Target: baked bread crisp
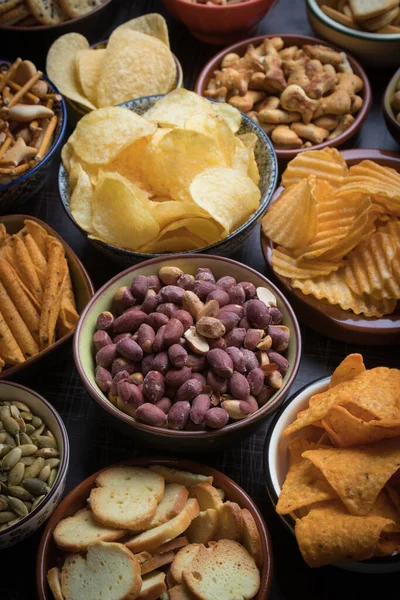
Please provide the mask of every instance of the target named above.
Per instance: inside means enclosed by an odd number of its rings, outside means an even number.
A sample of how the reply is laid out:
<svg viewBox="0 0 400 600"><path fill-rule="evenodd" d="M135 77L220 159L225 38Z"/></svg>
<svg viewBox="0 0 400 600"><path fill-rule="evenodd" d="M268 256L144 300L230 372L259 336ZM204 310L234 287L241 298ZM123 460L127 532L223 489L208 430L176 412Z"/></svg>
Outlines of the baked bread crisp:
<svg viewBox="0 0 400 600"><path fill-rule="evenodd" d="M154 571L143 578L142 588L138 597L138 600L155 600L159 598L166 590L165 577L165 573L158 571Z"/></svg>
<svg viewBox="0 0 400 600"><path fill-rule="evenodd" d="M0 14L2 14L11 10L21 1L19 0L0 0Z"/></svg>
<svg viewBox="0 0 400 600"><path fill-rule="evenodd" d="M213 483L213 476L206 476L199 474L194 474L190 472L175 469L161 465L153 465L149 467L151 471L158 473L163 476L167 483L177 483L186 487L190 488L194 485L201 482L207 482L211 484Z"/></svg>
<svg viewBox="0 0 400 600"><path fill-rule="evenodd" d="M164 496L158 506L155 514L148 526L150 529L166 522L178 514L184 509L189 494L188 489L181 485L172 483L165 486Z"/></svg>
<svg viewBox="0 0 400 600"><path fill-rule="evenodd" d="M55 600L64 600L64 598L61 587L61 575L59 567L55 567L50 569L47 574L47 578L48 584L53 594Z"/></svg>
<svg viewBox="0 0 400 600"><path fill-rule="evenodd" d="M72 516L64 519L57 524L53 534L54 539L57 545L64 550L72 552L80 552L86 550L89 546L98 541L103 541L112 542L122 537L126 532L125 530L108 528L97 522L93 517L92 511L88 509L82 509Z"/></svg>

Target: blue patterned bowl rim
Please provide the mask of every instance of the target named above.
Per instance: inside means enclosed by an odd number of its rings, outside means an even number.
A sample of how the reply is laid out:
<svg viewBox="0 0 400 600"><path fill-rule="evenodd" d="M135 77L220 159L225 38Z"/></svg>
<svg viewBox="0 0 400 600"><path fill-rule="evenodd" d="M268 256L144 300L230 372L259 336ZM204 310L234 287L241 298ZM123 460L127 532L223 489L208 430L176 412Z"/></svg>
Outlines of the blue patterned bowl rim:
<svg viewBox="0 0 400 600"><path fill-rule="evenodd" d="M242 125L245 124L251 130L255 131L259 142L265 145L270 158L269 171L269 182L266 190L261 192L260 204L256 212L242 225L223 239L210 245L180 253L181 254L195 254L200 252L217 253L218 247L243 232L260 218L265 211L271 199L277 183L278 175L278 164L275 150L269 138L262 128L245 114L241 112L242 120ZM117 251L119 254L127 257L134 256L140 257L141 261L159 256L169 256L176 253L142 253L121 248L96 239L96 243L100 244L113 252ZM65 210L74 224L87 236L87 232L78 225L70 212L69 203L69 194L66 193L63 184L63 180L68 176L62 162L60 164L58 182L60 197ZM142 104L145 105L143 112L149 108L149 104L154 103L165 95L151 95L122 103L118 106L126 107L130 109L136 108ZM217 102L216 100L207 99L212 102Z"/></svg>
<svg viewBox="0 0 400 600"><path fill-rule="evenodd" d="M26 173L13 181L0 187L0 192L10 188L15 185L27 179L41 168L52 156L58 148L63 138L66 129L67 121L67 112L64 98L58 89L48 77L44 73L42 77L51 87L54 93L60 95L61 99L60 105L61 111L60 110L61 120L61 127L52 147L42 160L34 167ZM0 58L0 64L7 63L12 64L12 61L8 59L4 59Z"/></svg>

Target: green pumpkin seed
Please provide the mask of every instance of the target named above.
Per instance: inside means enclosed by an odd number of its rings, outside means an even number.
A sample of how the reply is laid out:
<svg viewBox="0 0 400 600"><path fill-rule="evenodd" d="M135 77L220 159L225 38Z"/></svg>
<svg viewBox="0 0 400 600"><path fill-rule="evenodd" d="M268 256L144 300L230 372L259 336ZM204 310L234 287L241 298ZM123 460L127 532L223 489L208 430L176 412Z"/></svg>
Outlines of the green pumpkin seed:
<svg viewBox="0 0 400 600"><path fill-rule="evenodd" d="M48 429L47 429L45 433L45 435L49 437L56 442L56 447L58 447L58 445L55 437L53 433Z"/></svg>
<svg viewBox="0 0 400 600"><path fill-rule="evenodd" d="M7 434L5 431L1 431L3 432L0 432L0 443L3 444L5 442Z"/></svg>
<svg viewBox="0 0 400 600"><path fill-rule="evenodd" d="M8 499L9 505L12 511L13 511L18 515L22 517L25 517L28 513L28 509L20 499L13 497L10 496Z"/></svg>
<svg viewBox="0 0 400 600"><path fill-rule="evenodd" d="M34 456L28 456L26 457L22 457L20 461L21 462L27 467L33 464L35 460L36 460Z"/></svg>
<svg viewBox="0 0 400 600"><path fill-rule="evenodd" d="M8 511L3 511L1 512L0 513L0 524L8 523L14 519L15 519L16 515L14 512Z"/></svg>
<svg viewBox="0 0 400 600"><path fill-rule="evenodd" d="M31 456L35 454L35 453L38 449L37 445L33 444L24 444L18 447L21 449L22 455L23 456Z"/></svg>
<svg viewBox="0 0 400 600"><path fill-rule="evenodd" d="M13 417L9 416L6 416L2 419L4 427L9 434L12 435L19 433L20 429L19 423Z"/></svg>
<svg viewBox="0 0 400 600"><path fill-rule="evenodd" d="M41 418L36 416L34 416L31 423L35 428L39 428L42 424L43 423Z"/></svg>
<svg viewBox="0 0 400 600"><path fill-rule="evenodd" d="M34 430L36 431L32 434L32 438L37 436L42 435L42 434L45 429L45 425L43 422L39 427Z"/></svg>
<svg viewBox="0 0 400 600"><path fill-rule="evenodd" d="M9 491L8 487L5 483L0 481L0 491L2 495L6 495L7 496L9 495Z"/></svg>
<svg viewBox="0 0 400 600"><path fill-rule="evenodd" d="M4 471L8 471L12 469L20 460L22 453L21 449L18 447L11 449L6 456L2 459L1 464L1 469Z"/></svg>
<svg viewBox="0 0 400 600"><path fill-rule="evenodd" d="M34 501L32 505L32 510L34 510L38 505L45 497L45 495L40 495L42 496L38 496Z"/></svg>
<svg viewBox="0 0 400 600"><path fill-rule="evenodd" d="M21 411L23 411L30 412L30 408L24 403L20 401L16 400L12 400L14 401L11 401L11 405L15 406L16 407Z"/></svg>
<svg viewBox="0 0 400 600"><path fill-rule="evenodd" d="M23 502L24 504L28 510L29 513L32 509L33 503L28 501L25 501Z"/></svg>
<svg viewBox="0 0 400 600"><path fill-rule="evenodd" d="M23 463L19 462L9 471L8 480L8 485L11 486L19 486L22 481L24 477L25 470L25 466Z"/></svg>
<svg viewBox="0 0 400 600"><path fill-rule="evenodd" d="M57 467L60 463L60 459L56 458L49 458L51 459L46 459L45 464L47 464L52 468Z"/></svg>
<svg viewBox="0 0 400 600"><path fill-rule="evenodd" d="M4 457L5 456L10 452L12 448L11 446L7 444L1 443L0 446L0 458Z"/></svg>
<svg viewBox="0 0 400 600"><path fill-rule="evenodd" d="M24 420L25 422L29 421L28 422L32 421L33 417L32 413L27 411L22 411L21 410L20 415Z"/></svg>
<svg viewBox="0 0 400 600"><path fill-rule="evenodd" d="M42 457L37 457L31 465L26 468L25 473L25 478L36 478L41 471L45 464L44 458Z"/></svg>
<svg viewBox="0 0 400 600"><path fill-rule="evenodd" d="M30 493L35 496L43 495L43 494L47 493L48 489L46 483L36 478L25 478L23 482L23 487Z"/></svg>
<svg viewBox="0 0 400 600"><path fill-rule="evenodd" d="M11 415L10 409L8 405L4 405L0 406L0 420L2 420L3 421L5 417L10 417Z"/></svg>
<svg viewBox="0 0 400 600"><path fill-rule="evenodd" d="M50 487L53 485L57 475L58 471L56 468L52 468L51 471L49 478L47 482L48 486Z"/></svg>
<svg viewBox="0 0 400 600"><path fill-rule="evenodd" d="M20 434L20 439L21 445L28 444L32 444L32 441L29 435L24 432L23 432L21 433Z"/></svg>
<svg viewBox="0 0 400 600"><path fill-rule="evenodd" d="M54 458L59 456L59 451L53 448L40 448L42 449L38 449L35 453L36 456L46 458L44 459L50 458Z"/></svg>
<svg viewBox="0 0 400 600"><path fill-rule="evenodd" d="M15 419L19 419L20 417L20 412L18 408L14 405L11 405L10 408L10 415Z"/></svg>
<svg viewBox="0 0 400 600"><path fill-rule="evenodd" d="M57 442L53 439L47 436L41 436L35 436L35 442L39 448L50 448L57 449Z"/></svg>
<svg viewBox="0 0 400 600"><path fill-rule="evenodd" d="M20 446L21 445L20 438L20 433L17 433L14 437L16 445L16 446Z"/></svg>
<svg viewBox="0 0 400 600"><path fill-rule="evenodd" d="M0 484L2 483L6 483L8 479L8 475L5 473L1 473L0 471ZM1 490L1 485L0 488Z"/></svg>
<svg viewBox="0 0 400 600"><path fill-rule="evenodd" d="M4 430L4 427L2 422L0 419L0 431Z"/></svg>
<svg viewBox="0 0 400 600"><path fill-rule="evenodd" d="M30 436L35 432L35 428L29 422L27 425L26 423L25 431L26 429L25 433Z"/></svg>
<svg viewBox="0 0 400 600"><path fill-rule="evenodd" d="M16 420L20 428L20 432L25 432L26 428L25 421L21 418L16 419Z"/></svg>
<svg viewBox="0 0 400 600"><path fill-rule="evenodd" d="M6 435L6 441L5 443L13 448L17 446L16 442L13 436L8 433Z"/></svg>
<svg viewBox="0 0 400 600"><path fill-rule="evenodd" d="M45 465L41 471L38 476L38 479L46 483L49 478L51 472L51 468L49 465Z"/></svg>
<svg viewBox="0 0 400 600"><path fill-rule="evenodd" d="M32 495L24 488L20 486L10 486L8 489L8 496L12 496L24 501L32 501L33 499Z"/></svg>
<svg viewBox="0 0 400 600"><path fill-rule="evenodd" d="M0 498L0 512L7 510L8 506L8 502L7 499Z"/></svg>

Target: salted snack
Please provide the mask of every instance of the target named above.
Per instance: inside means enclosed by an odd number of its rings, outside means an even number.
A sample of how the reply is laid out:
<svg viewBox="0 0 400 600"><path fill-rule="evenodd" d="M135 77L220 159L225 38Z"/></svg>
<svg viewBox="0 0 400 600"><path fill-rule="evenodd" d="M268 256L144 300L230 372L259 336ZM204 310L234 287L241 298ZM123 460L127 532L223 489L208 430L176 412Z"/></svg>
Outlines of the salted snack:
<svg viewBox="0 0 400 600"><path fill-rule="evenodd" d="M57 25L69 20L83 16L101 6L104 0L5 0L0 3L0 29L2 25L8 27L15 25L19 27L27 27L44 25L48 26Z"/></svg>
<svg viewBox="0 0 400 600"><path fill-rule="evenodd" d="M391 556L400 552L400 478L400 370L381 367L366 370L361 354L351 354L337 367L326 390L310 398L307 406L286 429L283 435L289 438L288 452L290 456L289 469L275 510L282 515L290 514L295 520L295 534L303 557L310 567L365 560L372 557Z"/></svg>
<svg viewBox="0 0 400 600"><path fill-rule="evenodd" d="M326 15L341 24L352 29L360 30L372 33L383 34L396 34L400 33L400 15L399 0L340 0L333 6L330 4L322 4L321 9Z"/></svg>
<svg viewBox="0 0 400 600"><path fill-rule="evenodd" d="M0 532L24 518L44 500L54 483L57 476L58 468L60 462L58 444L52 432L39 416L35 415L27 405L20 401L14 400L0 400Z"/></svg>
<svg viewBox="0 0 400 600"><path fill-rule="evenodd" d="M62 243L57 239L49 234L35 221L25 220L23 228L15 234L8 234L4 224L0 224L0 357L2 369L23 363L48 347L74 329L79 318L76 307L69 269Z"/></svg>
<svg viewBox="0 0 400 600"><path fill-rule="evenodd" d="M368 317L380 317L394 313L400 299L400 175L393 169L382 166L370 160L365 160L348 168L340 153L335 149L326 149L304 152L289 163L282 177L283 191L272 205L262 221L262 231L275 245L272 254L272 267L276 273L289 280L292 287L307 295L311 294L319 300Z"/></svg>
<svg viewBox="0 0 400 600"><path fill-rule="evenodd" d="M0 73L0 188L28 171L38 164L44 158L51 147L58 119L57 112L57 105L61 102L61 98L58 94L50 93L48 83L42 78L43 73L37 70L34 64L30 61L19 58L6 70Z"/></svg>
<svg viewBox="0 0 400 600"><path fill-rule="evenodd" d="M165 266L154 276L135 276L131 285L120 288L115 294L112 312L104 311L98 317L93 342L95 353L97 385L113 404L130 416L146 424L178 430L220 429L230 422L246 418L268 402L282 386L289 364L285 354L290 342L290 329L281 323L283 318L273 294L265 287L256 288L251 282L238 282L229 275L216 280L209 268L199 268L193 276L174 266Z"/></svg>
<svg viewBox="0 0 400 600"><path fill-rule="evenodd" d="M62 151L63 164L69 175L71 213L77 224L93 238L120 248L146 253L179 252L205 247L223 239L245 222L257 210L260 201L259 174L254 155L257 137L250 133L237 135L242 120L239 111L228 105L213 103L188 90L176 89L157 101L142 117L124 107L110 107L92 111L81 119Z"/></svg>
<svg viewBox="0 0 400 600"><path fill-rule="evenodd" d="M207 85L204 95L210 98L226 102L244 112L257 122L269 136L277 149L296 149L305 148L334 139L354 123L355 116L363 106L363 80L354 73L345 53L319 44L311 44L286 46L281 37L266 38L257 48L250 43L243 57L233 53L227 53Z"/></svg>
<svg viewBox="0 0 400 600"><path fill-rule="evenodd" d="M257 595L260 584L260 570L263 565L262 547L257 525L251 513L234 502L223 501L224 493L213 486L213 477L174 469L159 464L148 468L125 466L112 467L101 472L88 499L88 507L60 521L53 532L54 542L64 554L61 566L51 568L46 576L55 600L79 600L100 597L105 600L139 599L150 600L167 597L172 600L199 599L249 600ZM119 528L123 521L124 529Z"/></svg>
<svg viewBox="0 0 400 600"><path fill-rule="evenodd" d="M93 49L89 48L89 43L85 37L77 33L68 33L58 38L52 45L47 54L46 69L49 76L67 98L80 104L86 112L102 107L114 106L123 102L145 96L169 93L177 84L177 70L175 60L170 50L168 32L165 19L160 14L152 13L126 22L115 29L104 47Z"/></svg>

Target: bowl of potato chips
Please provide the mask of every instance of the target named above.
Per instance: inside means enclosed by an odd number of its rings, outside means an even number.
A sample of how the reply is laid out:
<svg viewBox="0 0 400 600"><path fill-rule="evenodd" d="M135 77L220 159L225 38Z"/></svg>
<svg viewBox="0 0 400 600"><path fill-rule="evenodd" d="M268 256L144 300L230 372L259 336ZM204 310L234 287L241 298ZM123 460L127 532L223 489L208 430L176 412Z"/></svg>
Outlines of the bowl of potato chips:
<svg viewBox="0 0 400 600"><path fill-rule="evenodd" d="M330 377L317 380L302 388L287 401L273 419L265 444L264 465L267 488L271 500L283 522L295 535L305 562L313 568L330 564L354 571L368 573L394 572L400 570L400 409L400 370L383 367L366 369L361 354L351 354L345 358Z"/></svg>
<svg viewBox="0 0 400 600"><path fill-rule="evenodd" d="M328 149L305 152L290 162L282 177L281 185L262 223L262 245L265 258L280 286L290 298L299 316L305 324L330 337L344 341L378 345L398 343L400 333L400 220L400 155L383 151L362 149L339 152L335 149Z"/></svg>
<svg viewBox="0 0 400 600"><path fill-rule="evenodd" d="M175 252L203 252L225 256L232 254L251 232L266 209L275 188L277 177L277 164L274 150L266 134L249 118L227 104L209 101L188 90L177 89L164 96L153 96L90 112L81 119L62 151L63 164L59 173L59 189L64 208L73 221L97 248L126 267L155 256Z"/></svg>

